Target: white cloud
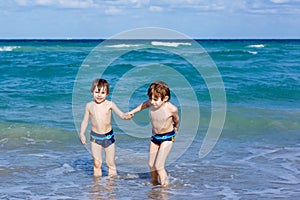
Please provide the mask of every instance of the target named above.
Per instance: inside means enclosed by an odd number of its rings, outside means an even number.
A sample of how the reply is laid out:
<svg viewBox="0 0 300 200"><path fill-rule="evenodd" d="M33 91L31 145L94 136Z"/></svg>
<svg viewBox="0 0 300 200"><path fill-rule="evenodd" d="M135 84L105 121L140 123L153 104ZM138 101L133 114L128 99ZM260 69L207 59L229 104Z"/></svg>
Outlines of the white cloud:
<svg viewBox="0 0 300 200"><path fill-rule="evenodd" d="M101 0L14 0L17 6L25 7L34 6L38 6L64 8L89 8L98 9L109 15L118 15L131 13L133 16L138 9L143 12L161 12L163 11L172 13L173 12L186 12L198 14L205 12L217 12L247 14L253 14L257 13L262 14L266 13L279 14L297 14L300 7L300 0L226 0L171 0Z"/></svg>
<svg viewBox="0 0 300 200"><path fill-rule="evenodd" d="M133 7L139 8L144 7L142 6L148 5L150 1L148 0L129 0L129 2L133 5L135 6Z"/></svg>
<svg viewBox="0 0 300 200"><path fill-rule="evenodd" d="M29 0L15 0L16 4L20 6L27 6L31 4L31 1Z"/></svg>
<svg viewBox="0 0 300 200"><path fill-rule="evenodd" d="M235 2L238 3L244 0L230 0L232 1L224 0L213 0L215 1L207 0L161 0L156 2L156 5L163 6L170 8L174 10L188 9L192 11L198 11L196 12L203 11L211 11L226 10L228 6L229 5L234 4L231 2Z"/></svg>
<svg viewBox="0 0 300 200"><path fill-rule="evenodd" d="M300 2L299 0L270 0L266 1L256 0L251 0L253 1L248 1L244 10L249 13L253 14L268 15L270 14L275 15L280 15L284 14L291 15L297 15L299 14Z"/></svg>
<svg viewBox="0 0 300 200"><path fill-rule="evenodd" d="M36 0L35 3L36 5L40 5L45 6L52 5L58 3L54 0L55 1L47 0Z"/></svg>
<svg viewBox="0 0 300 200"><path fill-rule="evenodd" d="M283 3L287 3L291 1L289 0L270 0L271 2L280 4Z"/></svg>
<svg viewBox="0 0 300 200"><path fill-rule="evenodd" d="M110 15L119 15L124 14L126 13L122 10L118 8L114 7L109 7L111 8L107 8L104 12L105 14Z"/></svg>
<svg viewBox="0 0 300 200"><path fill-rule="evenodd" d="M164 11L164 8L159 6L150 6L149 9L150 11L155 12L160 12Z"/></svg>
<svg viewBox="0 0 300 200"><path fill-rule="evenodd" d="M63 7L70 8L86 8L93 7L94 3L93 4L93 0L84 0L86 1L78 0L58 0L59 5Z"/></svg>
<svg viewBox="0 0 300 200"><path fill-rule="evenodd" d="M268 37L290 37L299 38L299 32L300 0L7 0L9 1L0 0L0 21L1 25L0 34L1 38L22 37L100 37L97 35L100 31L103 37L105 37L128 28L133 28L141 26L159 26L179 30L198 37ZM30 30L26 32L29 26ZM57 26L58 23L63 25ZM31 22L35 20L35 24Z"/></svg>
<svg viewBox="0 0 300 200"><path fill-rule="evenodd" d="M20 6L50 6L55 7L72 8L84 8L93 7L94 5L93 0L15 0L16 4Z"/></svg>
<svg viewBox="0 0 300 200"><path fill-rule="evenodd" d="M129 8L141 8L149 5L150 4L150 0L112 0L94 0L94 3L99 5L100 6L116 6L114 7L123 6L121 7L125 6Z"/></svg>

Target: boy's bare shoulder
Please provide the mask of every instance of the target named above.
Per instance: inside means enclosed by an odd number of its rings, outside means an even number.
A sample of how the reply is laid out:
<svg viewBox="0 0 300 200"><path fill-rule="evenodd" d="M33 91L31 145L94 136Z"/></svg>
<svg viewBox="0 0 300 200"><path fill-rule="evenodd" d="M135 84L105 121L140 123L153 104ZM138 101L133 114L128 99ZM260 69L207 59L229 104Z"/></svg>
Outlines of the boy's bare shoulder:
<svg viewBox="0 0 300 200"><path fill-rule="evenodd" d="M91 101L87 103L86 106L88 109L94 102L95 101Z"/></svg>
<svg viewBox="0 0 300 200"><path fill-rule="evenodd" d="M111 109L112 109L114 103L113 102L109 100L106 100L102 103L106 108Z"/></svg>
<svg viewBox="0 0 300 200"><path fill-rule="evenodd" d="M105 100L105 102L104 102L106 105L111 107L113 103L113 102L109 100Z"/></svg>
<svg viewBox="0 0 300 200"><path fill-rule="evenodd" d="M86 104L86 109L89 110L90 110L92 106L94 103L95 102L91 101Z"/></svg>
<svg viewBox="0 0 300 200"><path fill-rule="evenodd" d="M177 112L178 110L178 108L174 105L172 103L168 102L167 105L168 105L168 109L172 112Z"/></svg>

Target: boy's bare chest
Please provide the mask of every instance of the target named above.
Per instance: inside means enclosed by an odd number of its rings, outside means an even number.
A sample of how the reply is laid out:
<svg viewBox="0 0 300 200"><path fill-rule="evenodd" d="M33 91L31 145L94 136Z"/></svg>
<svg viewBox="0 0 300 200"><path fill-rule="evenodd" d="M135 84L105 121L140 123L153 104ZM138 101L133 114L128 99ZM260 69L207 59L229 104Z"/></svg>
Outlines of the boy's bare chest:
<svg viewBox="0 0 300 200"><path fill-rule="evenodd" d="M168 110L162 109L161 109L154 111L150 111L150 116L152 121L165 121L169 119L170 117L170 112L166 111Z"/></svg>
<svg viewBox="0 0 300 200"><path fill-rule="evenodd" d="M90 110L91 115L98 116L106 116L110 114L111 112L110 107L105 105L93 105Z"/></svg>

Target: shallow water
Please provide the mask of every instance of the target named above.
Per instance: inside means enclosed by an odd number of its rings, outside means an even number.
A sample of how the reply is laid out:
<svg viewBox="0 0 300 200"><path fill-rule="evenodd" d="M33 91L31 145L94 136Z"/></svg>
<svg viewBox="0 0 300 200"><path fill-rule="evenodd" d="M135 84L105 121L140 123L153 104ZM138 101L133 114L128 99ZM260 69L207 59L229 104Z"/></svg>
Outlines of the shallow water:
<svg viewBox="0 0 300 200"><path fill-rule="evenodd" d="M92 159L88 151L79 143L79 139L75 132L51 129L44 127L20 126L13 125L6 131L7 135L1 141L1 164L0 168L2 188L0 194L1 199L102 199L108 197L114 199L139 199L143 198L154 199L197 199L201 198L210 199L257 199L280 198L297 199L299 192L299 168L300 146L291 141L281 142L272 140L272 137L265 137L261 135L245 140L244 136L222 137L215 148L207 157L200 159L198 153L202 138L198 136L194 142L180 159L166 167L170 177L170 187L164 188L153 186L148 172L140 173L119 171L118 177L107 177L107 166L103 164L103 171L104 177L98 178L93 178ZM117 151L116 159L117 167L122 168ZM27 135L16 135L21 128ZM136 141L127 141L128 145L136 145ZM46 133L46 135L35 135L39 131ZM68 134L72 137L59 137L63 134ZM1 131L7 130L3 125ZM130 163L125 164L130 167ZM297 133L289 133L292 135Z"/></svg>

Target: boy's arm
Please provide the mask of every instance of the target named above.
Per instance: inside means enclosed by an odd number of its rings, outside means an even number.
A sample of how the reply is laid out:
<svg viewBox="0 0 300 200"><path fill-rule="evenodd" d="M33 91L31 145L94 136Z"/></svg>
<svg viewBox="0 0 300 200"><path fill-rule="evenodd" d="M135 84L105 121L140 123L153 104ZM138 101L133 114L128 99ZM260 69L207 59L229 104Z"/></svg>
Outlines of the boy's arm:
<svg viewBox="0 0 300 200"><path fill-rule="evenodd" d="M87 103L85 110L84 118L83 119L81 124L80 135L80 139L82 144L86 144L86 141L85 132L88 125L89 115L88 105Z"/></svg>
<svg viewBox="0 0 300 200"><path fill-rule="evenodd" d="M126 114L121 111L116 105L114 102L110 102L112 103L111 107L112 109L121 119L126 120L131 119L132 117L132 116L126 113Z"/></svg>
<svg viewBox="0 0 300 200"><path fill-rule="evenodd" d="M173 117L173 125L175 132L178 132L180 118L179 120L178 110L177 107L175 107L172 114L173 114L172 119Z"/></svg>
<svg viewBox="0 0 300 200"><path fill-rule="evenodd" d="M150 107L150 102L148 101L146 101L144 102L138 106L134 109L129 112L128 113L133 116L134 114L146 108Z"/></svg>

